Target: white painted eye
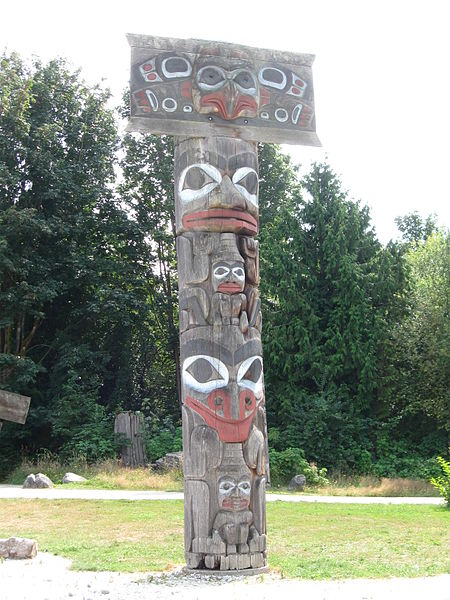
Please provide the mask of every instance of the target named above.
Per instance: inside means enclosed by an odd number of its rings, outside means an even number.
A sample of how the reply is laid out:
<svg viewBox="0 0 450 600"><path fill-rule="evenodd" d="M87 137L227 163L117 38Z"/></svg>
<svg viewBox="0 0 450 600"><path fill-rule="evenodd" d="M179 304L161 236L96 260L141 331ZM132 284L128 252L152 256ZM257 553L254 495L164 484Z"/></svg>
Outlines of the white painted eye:
<svg viewBox="0 0 450 600"><path fill-rule="evenodd" d="M232 72L232 79L235 84L240 91L248 95L255 95L257 90L257 82L255 77L253 73L247 69L239 69Z"/></svg>
<svg viewBox="0 0 450 600"><path fill-rule="evenodd" d="M286 74L281 70L277 68L273 67L264 67L260 69L258 74L258 78L261 84L265 86L281 90L286 86L287 80Z"/></svg>
<svg viewBox="0 0 450 600"><path fill-rule="evenodd" d="M170 112L175 112L177 108L177 103L175 99L173 98L167 97L169 98L165 98L162 102L162 108L167 112L172 113Z"/></svg>
<svg viewBox="0 0 450 600"><path fill-rule="evenodd" d="M220 482L219 487L219 492L223 495L229 495L232 493L236 486L233 480L224 480Z"/></svg>
<svg viewBox="0 0 450 600"><path fill-rule="evenodd" d="M234 172L232 179L232 181L236 189L248 200L254 205L258 207L258 175L255 170L249 167L241 167Z"/></svg>
<svg viewBox="0 0 450 600"><path fill-rule="evenodd" d="M248 496L250 495L251 490L251 486L249 481L245 480L238 482L238 489L244 494Z"/></svg>
<svg viewBox="0 0 450 600"><path fill-rule="evenodd" d="M228 369L224 363L217 358L207 355L195 355L186 359L183 364L182 373L183 383L190 388L202 393L209 393L214 390L228 386L229 376Z"/></svg>
<svg viewBox="0 0 450 600"><path fill-rule="evenodd" d="M185 58L181 56L173 56L163 59L161 65L161 69L164 76L169 79L173 78L186 77L190 76L192 72L192 67L189 61Z"/></svg>
<svg viewBox="0 0 450 600"><path fill-rule="evenodd" d="M220 184L222 180L222 176L219 170L207 163L195 163L185 168L181 173L178 184L178 191L179 199L185 203L204 197Z"/></svg>
<svg viewBox="0 0 450 600"><path fill-rule="evenodd" d="M280 122L285 122L288 120L289 116L287 111L283 108L278 108L275 112L275 118Z"/></svg>
<svg viewBox="0 0 450 600"><path fill-rule="evenodd" d="M240 281L245 281L245 273L243 268L241 267L234 267L232 270L233 275Z"/></svg>
<svg viewBox="0 0 450 600"><path fill-rule="evenodd" d="M214 65L205 66L200 69L197 74L197 83L199 88L204 91L216 91L225 85L227 78L225 71L221 68Z"/></svg>
<svg viewBox="0 0 450 600"><path fill-rule="evenodd" d="M243 361L238 370L237 379L238 387L247 388L253 391L253 392L258 399L261 395L263 390L263 367L262 358L259 356L252 356Z"/></svg>
<svg viewBox="0 0 450 600"><path fill-rule="evenodd" d="M230 269L222 265L220 265L214 269L213 274L216 279L222 279L227 276L230 272Z"/></svg>

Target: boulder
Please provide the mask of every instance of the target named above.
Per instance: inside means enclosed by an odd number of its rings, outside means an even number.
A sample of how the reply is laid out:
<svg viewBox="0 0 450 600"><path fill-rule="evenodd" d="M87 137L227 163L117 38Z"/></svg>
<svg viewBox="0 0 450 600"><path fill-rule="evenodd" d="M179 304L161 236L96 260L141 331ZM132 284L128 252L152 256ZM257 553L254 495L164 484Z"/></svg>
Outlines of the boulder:
<svg viewBox="0 0 450 600"><path fill-rule="evenodd" d="M164 456L156 461L151 465L154 470L159 471L166 471L174 469L183 469L183 452L179 452L169 453Z"/></svg>
<svg viewBox="0 0 450 600"><path fill-rule="evenodd" d="M0 539L0 558L19 559L25 559L34 558L37 554L37 543L33 539L12 537L8 539Z"/></svg>
<svg viewBox="0 0 450 600"><path fill-rule="evenodd" d="M305 475L301 474L298 474L293 477L288 486L288 489L292 491L303 491L304 488L306 483L306 479Z"/></svg>
<svg viewBox="0 0 450 600"><path fill-rule="evenodd" d="M70 472L66 473L62 479L62 483L64 484L73 483L83 482L87 481L87 479L74 473Z"/></svg>
<svg viewBox="0 0 450 600"><path fill-rule="evenodd" d="M41 489L46 488L53 488L53 484L51 480L44 474L39 473L36 475L32 474L28 475L23 484L23 488L31 488L35 489L37 488Z"/></svg>

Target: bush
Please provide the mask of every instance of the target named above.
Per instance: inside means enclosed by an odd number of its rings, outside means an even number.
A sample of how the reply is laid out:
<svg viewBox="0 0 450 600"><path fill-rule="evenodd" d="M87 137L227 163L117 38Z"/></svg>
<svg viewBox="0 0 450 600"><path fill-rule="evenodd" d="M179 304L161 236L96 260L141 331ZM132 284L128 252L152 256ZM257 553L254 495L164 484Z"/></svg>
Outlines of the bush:
<svg viewBox="0 0 450 600"><path fill-rule="evenodd" d="M182 450L182 427L174 424L171 418L167 417L161 420L153 416L144 419L145 437L147 456L153 462L170 452L177 452Z"/></svg>
<svg viewBox="0 0 450 600"><path fill-rule="evenodd" d="M443 457L440 456L436 459L441 469L442 474L436 477L431 477L430 482L433 486L437 488L441 496L443 497L447 504L447 507L450 508L450 461L446 461Z"/></svg>
<svg viewBox="0 0 450 600"><path fill-rule="evenodd" d="M273 449L269 449L270 472L272 485L287 485L294 475L301 474L305 475L307 484L310 485L325 485L329 483L326 477L326 468L319 469L314 463L309 464L304 455L303 450L291 447L282 451L278 451Z"/></svg>

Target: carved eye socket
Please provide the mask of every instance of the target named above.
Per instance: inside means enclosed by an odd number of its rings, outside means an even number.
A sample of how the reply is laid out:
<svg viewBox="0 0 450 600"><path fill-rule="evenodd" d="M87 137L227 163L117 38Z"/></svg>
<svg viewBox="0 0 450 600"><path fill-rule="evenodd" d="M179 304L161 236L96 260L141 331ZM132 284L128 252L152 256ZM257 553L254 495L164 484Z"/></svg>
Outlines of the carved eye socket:
<svg viewBox="0 0 450 600"><path fill-rule="evenodd" d="M198 72L197 77L197 82L200 89L207 91L214 91L218 89L224 85L226 81L226 76L224 71L220 68L216 66L206 66L201 68Z"/></svg>
<svg viewBox="0 0 450 600"><path fill-rule="evenodd" d="M203 355L198 355L185 359L183 366L183 381L186 385L195 390L204 393L208 393L216 389L224 387L228 384L229 376L226 365L214 357Z"/></svg>
<svg viewBox="0 0 450 600"><path fill-rule="evenodd" d="M225 277L230 273L230 269L227 267L223 265L219 265L214 269L213 274L215 278L221 279Z"/></svg>
<svg viewBox="0 0 450 600"><path fill-rule="evenodd" d="M259 70L258 78L261 84L265 85L265 86L281 90L286 86L287 80L286 74L281 70L277 68L271 67L265 67Z"/></svg>
<svg viewBox="0 0 450 600"><path fill-rule="evenodd" d="M190 62L186 58L179 56L174 56L163 59L161 66L162 70L165 77L169 79L179 77L186 77L191 75L192 69Z"/></svg>
<svg viewBox="0 0 450 600"><path fill-rule="evenodd" d="M232 481L226 480L219 483L219 491L223 493L228 493L230 492L236 487L234 482Z"/></svg>
<svg viewBox="0 0 450 600"><path fill-rule="evenodd" d="M249 93L256 93L256 80L254 76L250 71L246 70L240 70L233 75L233 81L240 87L242 91Z"/></svg>
<svg viewBox="0 0 450 600"><path fill-rule="evenodd" d="M179 197L182 202L187 202L204 197L220 184L222 176L219 170L207 163L197 163L187 166L182 172L178 184L178 189Z"/></svg>
<svg viewBox="0 0 450 600"><path fill-rule="evenodd" d="M245 494L245 495L249 495L251 490L251 486L249 481L246 480L238 482L238 486L239 490Z"/></svg>
<svg viewBox="0 0 450 600"><path fill-rule="evenodd" d="M237 382L239 387L250 389L255 395L257 397L261 395L263 387L262 383L263 379L263 371L262 358L259 356L252 356L247 359L240 365L237 376Z"/></svg>
<svg viewBox="0 0 450 600"><path fill-rule="evenodd" d="M250 202L256 206L258 206L258 176L255 170L249 167L244 167L237 169L232 178L232 182L242 195L244 195Z"/></svg>
<svg viewBox="0 0 450 600"><path fill-rule="evenodd" d="M245 274L244 269L240 266L236 267L233 267L232 272L235 277L239 280L241 281L245 281Z"/></svg>
<svg viewBox="0 0 450 600"><path fill-rule="evenodd" d="M199 190L203 187L208 183L214 182L214 180L207 174L205 170L200 167L192 166L187 172L184 181L183 189Z"/></svg>

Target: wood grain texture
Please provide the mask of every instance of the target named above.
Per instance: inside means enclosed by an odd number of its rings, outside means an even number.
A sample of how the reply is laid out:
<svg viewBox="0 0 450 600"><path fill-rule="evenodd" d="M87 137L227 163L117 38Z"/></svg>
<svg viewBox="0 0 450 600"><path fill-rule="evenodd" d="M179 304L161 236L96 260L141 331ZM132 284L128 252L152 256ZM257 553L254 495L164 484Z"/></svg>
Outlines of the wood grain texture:
<svg viewBox="0 0 450 600"><path fill-rule="evenodd" d="M123 466L134 468L146 465L147 461L145 450L143 435L143 416L135 413L129 412L118 414L115 419L114 428L114 434L123 438L126 443L121 446L120 451L121 458Z"/></svg>
<svg viewBox="0 0 450 600"><path fill-rule="evenodd" d="M0 390L0 420L10 421L22 424L24 424L28 414L31 398L29 397L2 390Z"/></svg>
<svg viewBox="0 0 450 600"><path fill-rule="evenodd" d="M265 490L267 458L267 435L262 360L260 302L257 286L259 281L258 245L248 231L257 232L258 214L258 175L255 144L229 138L193 139L175 140L175 187L180 315L180 358L182 370L182 406L185 495L185 548L187 567L194 569L201 568L224 571L258 568L267 564L266 547Z"/></svg>

